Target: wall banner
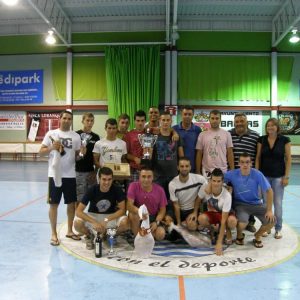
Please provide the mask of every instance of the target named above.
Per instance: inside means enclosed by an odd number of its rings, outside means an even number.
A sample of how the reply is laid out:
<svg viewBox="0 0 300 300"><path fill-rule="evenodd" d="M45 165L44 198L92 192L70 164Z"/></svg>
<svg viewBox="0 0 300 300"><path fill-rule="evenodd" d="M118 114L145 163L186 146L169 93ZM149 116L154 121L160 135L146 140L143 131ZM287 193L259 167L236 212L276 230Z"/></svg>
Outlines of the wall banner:
<svg viewBox="0 0 300 300"><path fill-rule="evenodd" d="M27 132L28 140L32 142L37 141L42 141L46 133L50 130L51 130L59 128L59 118L60 112L27 112Z"/></svg>
<svg viewBox="0 0 300 300"><path fill-rule="evenodd" d="M282 134L293 135L300 135L300 112L279 112L278 117L280 127L281 131Z"/></svg>
<svg viewBox="0 0 300 300"><path fill-rule="evenodd" d="M0 71L0 104L24 104L43 103L43 70L28 70L24 71Z"/></svg>
<svg viewBox="0 0 300 300"><path fill-rule="evenodd" d="M17 111L0 111L0 130L25 130L25 112Z"/></svg>
<svg viewBox="0 0 300 300"><path fill-rule="evenodd" d="M259 133L259 135L262 135L263 131L262 116L262 111L243 111L247 116L248 124L249 128ZM194 117L193 122L197 125L203 130L207 130L210 126L209 120L209 115L210 111L200 110L196 109L195 111L194 109ZM220 127L226 130L231 130L234 126L234 116L238 111L221 111L221 122Z"/></svg>

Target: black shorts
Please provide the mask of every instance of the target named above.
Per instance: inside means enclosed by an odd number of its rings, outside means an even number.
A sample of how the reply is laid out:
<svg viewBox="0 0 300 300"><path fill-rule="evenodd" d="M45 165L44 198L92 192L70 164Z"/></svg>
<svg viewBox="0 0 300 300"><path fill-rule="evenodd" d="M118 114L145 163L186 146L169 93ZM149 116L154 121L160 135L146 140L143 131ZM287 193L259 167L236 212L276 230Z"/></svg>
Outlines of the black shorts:
<svg viewBox="0 0 300 300"><path fill-rule="evenodd" d="M76 186L76 178L62 178L62 186L60 187L56 187L54 183L53 177L49 177L48 186L48 197L47 202L50 204L59 204L61 199L62 195L64 196L64 202L65 204L69 204L77 201Z"/></svg>

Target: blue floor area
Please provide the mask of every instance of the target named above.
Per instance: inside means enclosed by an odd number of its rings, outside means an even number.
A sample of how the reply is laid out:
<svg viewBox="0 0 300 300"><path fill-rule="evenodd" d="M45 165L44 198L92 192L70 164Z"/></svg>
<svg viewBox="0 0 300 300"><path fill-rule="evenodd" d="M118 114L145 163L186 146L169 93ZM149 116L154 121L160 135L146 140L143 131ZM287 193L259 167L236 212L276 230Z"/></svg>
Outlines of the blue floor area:
<svg viewBox="0 0 300 300"><path fill-rule="evenodd" d="M50 232L50 227L48 219L48 207L46 203L47 181L47 163L11 162L0 162L0 189L1 193L0 220L0 299L10 300L17 299L27 300L66 299L158 299L232 299L299 299L300 291L300 257L299 253L286 262L264 270L238 275L204 278L184 278L184 298L179 293L179 278L144 276L110 270L88 263L68 254L60 247L53 247L49 246ZM290 185L286 188L284 200L284 222L291 226L300 236L300 165L293 165ZM59 205L59 224L66 220L65 205Z"/></svg>

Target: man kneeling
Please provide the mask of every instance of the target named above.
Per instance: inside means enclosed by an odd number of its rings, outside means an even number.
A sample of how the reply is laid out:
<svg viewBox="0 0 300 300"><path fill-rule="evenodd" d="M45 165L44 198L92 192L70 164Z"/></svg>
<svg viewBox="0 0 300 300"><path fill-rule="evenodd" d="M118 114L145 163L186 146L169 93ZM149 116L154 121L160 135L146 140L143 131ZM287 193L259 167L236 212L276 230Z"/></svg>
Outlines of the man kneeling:
<svg viewBox="0 0 300 300"><path fill-rule="evenodd" d="M139 181L135 182L132 182L129 186L127 195L130 226L133 233L136 236L140 227L140 218L138 212L141 205L145 204L149 213L150 223L150 227L153 237L157 240L163 240L165 236L165 231L161 224L166 212L167 199L163 188L157 184L153 183L153 171L150 169L145 167L141 169L139 176ZM144 214L143 218L145 219L149 216L145 215Z"/></svg>
<svg viewBox="0 0 300 300"><path fill-rule="evenodd" d="M99 184L96 184L90 188L81 200L76 210L76 214L77 218L74 223L75 229L80 233L86 235L86 247L90 250L94 248L94 237L95 239L94 231L98 232L102 234L106 233L107 228L117 228L117 234L128 229L128 221L125 212L125 195L120 187L113 185L113 172L110 168L102 167L99 171ZM89 203L88 213L83 212Z"/></svg>
<svg viewBox="0 0 300 300"><path fill-rule="evenodd" d="M200 226L206 227L210 227L212 225L220 225L219 232L216 244L215 249L217 255L223 255L223 250L222 246L225 233L226 229L226 235L225 244L232 244L232 239L231 230L237 226L237 220L234 214L230 213L232 202L232 198L230 193L226 189L223 185L224 181L224 176L222 170L217 168L212 171L211 176L209 183L202 186L199 192L199 196L202 200L207 201L207 205L208 211L203 213L199 215L198 219Z"/></svg>

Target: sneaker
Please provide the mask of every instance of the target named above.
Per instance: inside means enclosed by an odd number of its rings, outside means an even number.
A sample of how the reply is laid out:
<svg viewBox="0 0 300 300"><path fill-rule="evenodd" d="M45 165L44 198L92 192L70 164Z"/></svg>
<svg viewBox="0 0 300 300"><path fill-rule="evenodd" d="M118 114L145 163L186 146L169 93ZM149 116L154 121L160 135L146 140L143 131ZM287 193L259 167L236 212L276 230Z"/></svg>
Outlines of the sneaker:
<svg viewBox="0 0 300 300"><path fill-rule="evenodd" d="M248 223L247 227L246 225L246 230L250 232L255 233L256 231L256 227L252 224Z"/></svg>
<svg viewBox="0 0 300 300"><path fill-rule="evenodd" d="M274 237L276 239L281 239L282 237L281 231L276 231Z"/></svg>
<svg viewBox="0 0 300 300"><path fill-rule="evenodd" d="M89 250L93 250L95 247L94 241L95 237L94 233L92 232L91 231L87 237L86 235L86 249Z"/></svg>

